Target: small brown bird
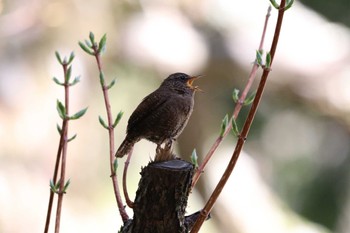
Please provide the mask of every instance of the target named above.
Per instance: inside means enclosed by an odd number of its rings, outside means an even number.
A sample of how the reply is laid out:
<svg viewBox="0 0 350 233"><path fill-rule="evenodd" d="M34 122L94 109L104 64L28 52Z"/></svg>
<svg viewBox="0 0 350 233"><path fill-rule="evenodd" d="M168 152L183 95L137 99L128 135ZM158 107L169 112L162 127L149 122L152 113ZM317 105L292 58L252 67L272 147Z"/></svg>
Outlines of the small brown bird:
<svg viewBox="0 0 350 233"><path fill-rule="evenodd" d="M142 139L146 139L157 144L157 152L159 152L163 143L165 143L165 148L170 150L173 142L180 134L186 125L193 109L194 103L194 93L199 90L198 86L192 86L193 81L200 76L192 76L182 73L174 73L163 81L159 88L144 98L143 100L134 111L128 120L127 133L126 137L120 146L116 153L116 157L122 157L130 152L136 142Z"/></svg>

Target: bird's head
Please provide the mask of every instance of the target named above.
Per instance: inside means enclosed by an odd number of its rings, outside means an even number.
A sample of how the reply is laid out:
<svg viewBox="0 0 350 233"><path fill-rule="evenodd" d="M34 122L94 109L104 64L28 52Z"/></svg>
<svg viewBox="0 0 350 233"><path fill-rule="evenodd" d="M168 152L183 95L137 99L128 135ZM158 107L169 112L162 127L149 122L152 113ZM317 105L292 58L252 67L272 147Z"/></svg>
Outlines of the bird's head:
<svg viewBox="0 0 350 233"><path fill-rule="evenodd" d="M200 75L196 76L190 76L184 73L175 73L173 74L172 74L167 78L163 81L162 86L164 86L172 88L178 90L183 90L183 91L187 90L191 90L192 92L197 91L203 91L197 87L199 86L193 86L193 82L200 77L202 77Z"/></svg>

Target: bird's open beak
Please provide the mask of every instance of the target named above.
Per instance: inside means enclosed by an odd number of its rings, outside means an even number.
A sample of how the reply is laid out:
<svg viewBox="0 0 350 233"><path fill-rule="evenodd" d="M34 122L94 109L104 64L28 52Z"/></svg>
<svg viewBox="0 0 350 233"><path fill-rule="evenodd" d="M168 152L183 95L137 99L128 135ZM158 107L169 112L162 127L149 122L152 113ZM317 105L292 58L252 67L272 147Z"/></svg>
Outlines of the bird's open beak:
<svg viewBox="0 0 350 233"><path fill-rule="evenodd" d="M195 80L203 76L201 75L196 75L198 76L194 76L190 77L188 81L187 82L188 88L189 86L192 90L196 91L200 91L203 92L198 86L194 86L192 85Z"/></svg>

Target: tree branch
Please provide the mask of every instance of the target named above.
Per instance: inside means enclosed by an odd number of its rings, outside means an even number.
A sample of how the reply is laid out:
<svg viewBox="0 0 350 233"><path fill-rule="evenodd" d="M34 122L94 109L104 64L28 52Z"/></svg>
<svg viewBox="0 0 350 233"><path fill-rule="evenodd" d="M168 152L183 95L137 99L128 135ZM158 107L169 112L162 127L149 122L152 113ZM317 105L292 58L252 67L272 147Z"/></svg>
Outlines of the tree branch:
<svg viewBox="0 0 350 233"><path fill-rule="evenodd" d="M191 233L197 233L200 229L203 223L212 209L217 199L226 183L232 172L238 159L245 142L254 118L262 96L270 70L271 65L275 54L282 25L283 17L285 9L285 0L281 0L274 36L270 51L271 57L271 62L269 67L264 69L257 91L257 92L240 135L237 142L236 147L229 163L219 182L213 192L203 209L201 214L198 218L192 229Z"/></svg>

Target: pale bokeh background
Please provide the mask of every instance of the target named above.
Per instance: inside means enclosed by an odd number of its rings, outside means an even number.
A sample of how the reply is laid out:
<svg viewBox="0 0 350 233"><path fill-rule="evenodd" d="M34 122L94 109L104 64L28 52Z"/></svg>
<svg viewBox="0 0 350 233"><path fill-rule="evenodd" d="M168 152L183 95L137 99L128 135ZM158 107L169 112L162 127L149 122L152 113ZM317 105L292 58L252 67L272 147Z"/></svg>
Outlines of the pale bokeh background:
<svg viewBox="0 0 350 233"><path fill-rule="evenodd" d="M99 86L97 68L93 58L84 53L78 46L77 42L86 39L92 30L98 38L107 33L107 50L102 60L108 81L117 78L117 84L110 93L114 115L122 110L126 113L116 131L116 147L124 137L128 117L143 97L155 89L166 76L177 71L205 76L196 83L206 92L197 94L194 113L187 127L177 142L176 152L188 161L194 147L201 157L207 152L218 134L221 120L226 113L231 113L234 105L231 99L232 90L245 84L259 41L268 1L205 0L201 1L85 1L0 0L0 233L43 232L49 194L49 181L52 177L58 138L55 124L60 121L55 108L56 99L63 100L63 90L52 81L53 75L62 79L62 71L55 58L54 50L68 56L74 50L76 57L73 63L73 75L81 75L81 82L71 89L71 113L88 106L88 113L81 119L70 123L70 134L78 133L78 137L69 144L67 175L72 181L63 204L61 232L116 232L121 223L113 195L109 173L107 132L98 124L98 115L105 116L102 94ZM327 5L328 1L307 1L308 7L297 1L291 10L287 11L273 67L261 105L242 155L233 174L213 210L212 219L204 224L201 232L254 233L290 232L307 233L334 232L345 233L350 231L350 187L349 179L350 149L350 66L349 1L340 1ZM197 188L190 197L188 214L201 208L220 178L233 151L235 143L234 136L229 136L218 150ZM151 143L143 141L136 145L129 175L129 187L132 198L137 188L140 169L153 157L155 146ZM265 49L269 49L277 13L273 9L267 35ZM238 122L241 126L248 108L244 108Z"/></svg>

